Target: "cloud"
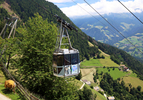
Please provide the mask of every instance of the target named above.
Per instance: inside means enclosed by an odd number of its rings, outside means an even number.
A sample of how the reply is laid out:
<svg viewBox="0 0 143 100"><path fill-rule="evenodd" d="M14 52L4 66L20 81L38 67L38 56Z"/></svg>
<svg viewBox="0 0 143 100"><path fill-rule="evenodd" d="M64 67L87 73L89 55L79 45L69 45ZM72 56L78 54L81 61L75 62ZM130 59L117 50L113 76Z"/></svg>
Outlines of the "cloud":
<svg viewBox="0 0 143 100"><path fill-rule="evenodd" d="M125 9L117 0L115 1L116 0L110 1L105 0L101 0L97 2L91 4L91 6L97 10L100 14L104 14L117 13L129 13L128 10ZM75 5L68 7L61 8L62 11L69 17L85 16L91 16L88 13L90 13L90 14L94 15L98 15L94 10L85 3L78 3L78 5ZM134 13L141 13L143 10L143 6L140 4L143 4L143 0L125 1L123 1L119 0ZM83 8L86 10L81 9ZM85 1L89 2L87 0ZM87 11L89 12L87 13L86 11ZM80 6L82 7L79 7Z"/></svg>
<svg viewBox="0 0 143 100"><path fill-rule="evenodd" d="M70 0L45 0L47 1L55 3L62 3L69 2L73 2Z"/></svg>

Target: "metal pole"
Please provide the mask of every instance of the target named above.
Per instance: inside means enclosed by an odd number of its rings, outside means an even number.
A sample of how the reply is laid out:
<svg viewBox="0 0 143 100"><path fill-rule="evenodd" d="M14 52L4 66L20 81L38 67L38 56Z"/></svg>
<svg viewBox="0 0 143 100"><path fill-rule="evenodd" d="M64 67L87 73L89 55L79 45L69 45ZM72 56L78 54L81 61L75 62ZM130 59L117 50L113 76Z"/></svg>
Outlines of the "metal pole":
<svg viewBox="0 0 143 100"><path fill-rule="evenodd" d="M5 37L6 32L7 28L7 24L3 35L3 40Z"/></svg>
<svg viewBox="0 0 143 100"><path fill-rule="evenodd" d="M64 27L62 27L62 32L60 34L60 42L58 50L60 49L62 41L63 34L64 32Z"/></svg>
<svg viewBox="0 0 143 100"><path fill-rule="evenodd" d="M16 20L12 27L11 31L8 37L9 39L15 26L17 22L17 20Z"/></svg>
<svg viewBox="0 0 143 100"><path fill-rule="evenodd" d="M72 47L69 36L67 29L66 28L66 33L68 34L66 34L68 38L70 49L72 49Z"/></svg>
<svg viewBox="0 0 143 100"><path fill-rule="evenodd" d="M14 39L16 28L17 22L17 18L16 21L14 29L13 37Z"/></svg>
<svg viewBox="0 0 143 100"><path fill-rule="evenodd" d="M0 34L0 36L1 36L3 32L6 27L7 24L6 23Z"/></svg>

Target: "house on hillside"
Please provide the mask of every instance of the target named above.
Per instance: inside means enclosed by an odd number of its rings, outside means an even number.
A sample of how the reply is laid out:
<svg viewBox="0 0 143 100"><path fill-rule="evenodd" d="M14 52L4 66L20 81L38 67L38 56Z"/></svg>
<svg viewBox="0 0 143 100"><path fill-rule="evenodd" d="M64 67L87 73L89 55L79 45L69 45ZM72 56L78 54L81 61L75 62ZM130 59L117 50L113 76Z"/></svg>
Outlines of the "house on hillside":
<svg viewBox="0 0 143 100"><path fill-rule="evenodd" d="M123 71L129 71L129 68L124 65L120 65L120 68L119 69Z"/></svg>
<svg viewBox="0 0 143 100"><path fill-rule="evenodd" d="M99 91L99 87L97 86L93 88L97 91Z"/></svg>
<svg viewBox="0 0 143 100"><path fill-rule="evenodd" d="M113 96L109 96L111 97L107 97L107 100L115 100L115 97Z"/></svg>
<svg viewBox="0 0 143 100"><path fill-rule="evenodd" d="M86 80L81 80L85 83L88 81Z"/></svg>
<svg viewBox="0 0 143 100"><path fill-rule="evenodd" d="M123 71L129 71L129 68L128 67L124 67Z"/></svg>
<svg viewBox="0 0 143 100"><path fill-rule="evenodd" d="M81 80L88 85L91 85L91 82L86 80Z"/></svg>

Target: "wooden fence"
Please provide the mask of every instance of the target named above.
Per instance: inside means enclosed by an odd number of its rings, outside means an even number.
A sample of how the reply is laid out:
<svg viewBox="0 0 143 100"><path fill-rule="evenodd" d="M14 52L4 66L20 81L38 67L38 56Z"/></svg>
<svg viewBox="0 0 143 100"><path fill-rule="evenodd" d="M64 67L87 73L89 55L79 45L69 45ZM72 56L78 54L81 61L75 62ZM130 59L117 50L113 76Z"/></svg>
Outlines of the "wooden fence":
<svg viewBox="0 0 143 100"><path fill-rule="evenodd" d="M3 61L1 66L3 70L9 78L13 80L15 82L18 89L21 93L21 95L22 93L27 100L41 100L36 97L30 94L24 89L20 83L15 80L15 79L11 74L3 63Z"/></svg>

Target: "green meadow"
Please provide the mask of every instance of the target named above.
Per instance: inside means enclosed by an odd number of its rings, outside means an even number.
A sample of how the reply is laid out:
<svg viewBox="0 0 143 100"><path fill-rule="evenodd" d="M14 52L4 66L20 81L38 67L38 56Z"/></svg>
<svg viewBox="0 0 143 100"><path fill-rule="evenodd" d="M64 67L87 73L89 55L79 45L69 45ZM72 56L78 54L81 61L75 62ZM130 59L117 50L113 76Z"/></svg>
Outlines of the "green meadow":
<svg viewBox="0 0 143 100"><path fill-rule="evenodd" d="M91 87L89 85L85 84L85 85L88 89L92 89L91 90L93 94L96 94L97 96L96 100L108 100L106 98L97 91L93 89L90 88Z"/></svg>
<svg viewBox="0 0 143 100"><path fill-rule="evenodd" d="M102 66L111 67L119 67L119 65L115 63L115 62L110 59L110 55L107 54L103 52L99 49L100 53L101 52L100 56L102 56L102 55L106 58L104 59L101 58L97 59L97 58L95 59L91 58L90 60L84 60L86 61L81 62L81 67L104 67Z"/></svg>
<svg viewBox="0 0 143 100"><path fill-rule="evenodd" d="M117 68L114 68L114 71L113 68L97 68L98 72L98 74L100 74L102 70L103 73L107 73L106 72L110 74L111 76L111 78L112 76L114 80L119 78L125 76L131 72L125 72L121 71ZM100 76L99 79L100 81Z"/></svg>
<svg viewBox="0 0 143 100"><path fill-rule="evenodd" d="M141 91L143 91L143 81L136 77L133 77L129 76L127 77L123 77L123 79L125 83L126 86L129 86L130 83L132 86L133 87L138 88L136 87L141 86L141 88L142 86Z"/></svg>
<svg viewBox="0 0 143 100"><path fill-rule="evenodd" d="M85 67L86 66L87 67L88 66L92 67L90 66L104 66L100 63L99 59L95 59L91 58L92 59L81 62L81 67Z"/></svg>

